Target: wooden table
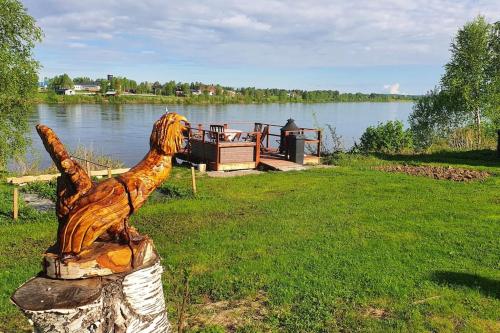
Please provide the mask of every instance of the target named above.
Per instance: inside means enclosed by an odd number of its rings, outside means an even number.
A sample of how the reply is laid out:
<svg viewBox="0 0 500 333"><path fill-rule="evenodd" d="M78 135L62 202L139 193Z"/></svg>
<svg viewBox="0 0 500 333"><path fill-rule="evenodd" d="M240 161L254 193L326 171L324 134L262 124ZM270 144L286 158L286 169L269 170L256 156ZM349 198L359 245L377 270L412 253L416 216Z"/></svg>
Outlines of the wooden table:
<svg viewBox="0 0 500 333"><path fill-rule="evenodd" d="M226 129L225 128L224 133L227 139L227 141L233 141L240 138L242 133L242 131L241 130L233 129Z"/></svg>

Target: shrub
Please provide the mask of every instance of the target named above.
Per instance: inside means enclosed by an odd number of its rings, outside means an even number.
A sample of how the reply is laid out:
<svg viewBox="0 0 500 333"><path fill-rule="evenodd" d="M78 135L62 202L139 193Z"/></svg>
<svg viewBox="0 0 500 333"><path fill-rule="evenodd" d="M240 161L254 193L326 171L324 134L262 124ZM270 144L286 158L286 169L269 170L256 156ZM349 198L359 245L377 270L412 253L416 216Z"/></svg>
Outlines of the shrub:
<svg viewBox="0 0 500 333"><path fill-rule="evenodd" d="M409 149L413 147L413 141L411 132L408 130L404 130L403 123L400 121L389 121L385 123L379 123L376 127L372 126L367 128L361 137L359 147L362 151L369 152L385 152L389 153L400 152L406 149Z"/></svg>
<svg viewBox="0 0 500 333"><path fill-rule="evenodd" d="M21 188L24 193L34 193L43 198L49 199L55 202L57 198L56 191L56 181L51 181L49 182L36 182L30 183L25 186Z"/></svg>

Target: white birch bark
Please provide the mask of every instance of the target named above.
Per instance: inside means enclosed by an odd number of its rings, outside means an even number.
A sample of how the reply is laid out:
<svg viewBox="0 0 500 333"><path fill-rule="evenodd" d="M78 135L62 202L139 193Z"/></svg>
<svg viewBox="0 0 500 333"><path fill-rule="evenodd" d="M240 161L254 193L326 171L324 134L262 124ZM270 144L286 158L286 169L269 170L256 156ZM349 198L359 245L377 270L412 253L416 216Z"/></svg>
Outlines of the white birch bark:
<svg viewBox="0 0 500 333"><path fill-rule="evenodd" d="M95 294L95 290L100 289L100 295L85 304L85 297L79 297L86 293L85 286L85 280L51 280L38 277L29 281L18 289L11 299L29 319L37 333L125 333L165 333L170 332L170 325L167 318L161 280L162 268L158 260L154 265L125 274L117 274L100 278L100 282L92 282L92 286L88 285L89 295ZM72 308L57 308L58 300L63 302L69 297L78 300L79 304ZM52 308L44 308L43 302L55 306ZM53 295L60 291L62 295ZM63 284L74 284L68 287Z"/></svg>

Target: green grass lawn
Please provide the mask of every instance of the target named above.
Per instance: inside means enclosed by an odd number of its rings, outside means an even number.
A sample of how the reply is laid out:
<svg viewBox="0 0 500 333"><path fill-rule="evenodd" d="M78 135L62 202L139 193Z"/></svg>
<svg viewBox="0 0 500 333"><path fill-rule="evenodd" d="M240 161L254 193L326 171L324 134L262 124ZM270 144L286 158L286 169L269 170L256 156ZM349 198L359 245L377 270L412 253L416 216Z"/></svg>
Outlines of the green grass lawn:
<svg viewBox="0 0 500 333"><path fill-rule="evenodd" d="M178 198L168 198L157 194L133 217L133 225L153 238L166 268L164 286L171 322L176 325L176 310L181 300L183 271L188 273L190 294L188 316L193 319L204 308L198 305L228 300L238 304L243 300L261 299L257 316L239 319L241 324L230 329L242 332L278 331L293 332L500 332L500 165L492 152L477 155L449 156L438 159L378 156L341 159L338 167L286 173L270 173L232 178L198 178L199 197L193 199L181 190ZM18 286L40 270L41 255L55 238L56 220L52 213L40 214L23 206L19 222L12 222L8 216L10 208L10 187L2 183L0 187L0 332L19 332L29 328L21 315L9 301L9 297ZM397 162L436 163L491 171L493 176L482 182L459 183L374 170L371 166ZM171 181L178 189L188 188L190 180L188 170L177 167ZM205 332L220 332L212 321Z"/></svg>

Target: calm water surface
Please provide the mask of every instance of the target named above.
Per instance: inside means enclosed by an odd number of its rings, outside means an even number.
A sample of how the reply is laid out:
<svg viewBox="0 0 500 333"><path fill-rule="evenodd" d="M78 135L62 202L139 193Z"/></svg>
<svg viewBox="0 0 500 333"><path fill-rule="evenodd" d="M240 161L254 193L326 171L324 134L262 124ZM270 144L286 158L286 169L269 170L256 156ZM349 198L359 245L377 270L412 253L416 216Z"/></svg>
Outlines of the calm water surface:
<svg viewBox="0 0 500 333"><path fill-rule="evenodd" d="M92 147L94 151L111 156L116 159L124 161L126 165L131 166L141 159L149 149L149 137L153 124L165 111L166 105L37 105L30 119L32 131L33 145L42 162L42 167L49 166L50 158L44 149L34 127L38 122L53 128L65 145L71 149L81 144ZM412 107L412 102L394 103L336 103L314 104L275 104L253 105L212 105L208 106L192 105L185 106L168 105L168 110L185 115L192 124L229 123L230 127L250 131L254 126L246 123L263 122L284 125L288 118L294 118L298 127L324 127L326 123L334 126L342 137L346 148L350 147L360 136L366 127L389 120L400 120L406 123Z"/></svg>

